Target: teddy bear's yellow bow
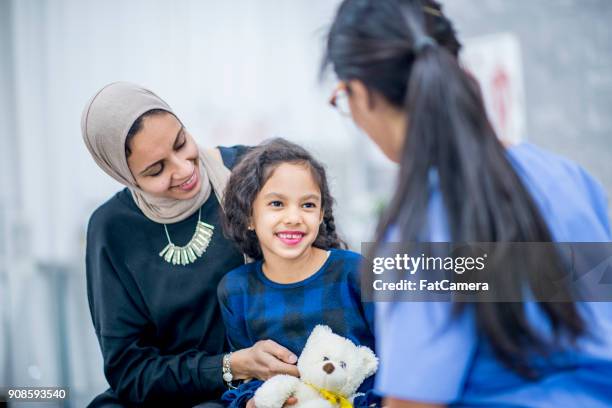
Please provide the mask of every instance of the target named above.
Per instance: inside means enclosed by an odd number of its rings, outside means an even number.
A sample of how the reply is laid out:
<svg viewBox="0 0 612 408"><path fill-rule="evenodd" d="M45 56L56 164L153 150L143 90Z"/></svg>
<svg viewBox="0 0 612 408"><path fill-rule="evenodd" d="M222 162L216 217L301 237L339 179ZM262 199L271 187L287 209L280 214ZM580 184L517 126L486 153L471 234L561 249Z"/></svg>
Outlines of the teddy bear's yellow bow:
<svg viewBox="0 0 612 408"><path fill-rule="evenodd" d="M341 394L322 388L321 388L309 383L305 383L319 393L323 398L330 402L333 406L337 406L340 408L353 408L353 406L349 400Z"/></svg>

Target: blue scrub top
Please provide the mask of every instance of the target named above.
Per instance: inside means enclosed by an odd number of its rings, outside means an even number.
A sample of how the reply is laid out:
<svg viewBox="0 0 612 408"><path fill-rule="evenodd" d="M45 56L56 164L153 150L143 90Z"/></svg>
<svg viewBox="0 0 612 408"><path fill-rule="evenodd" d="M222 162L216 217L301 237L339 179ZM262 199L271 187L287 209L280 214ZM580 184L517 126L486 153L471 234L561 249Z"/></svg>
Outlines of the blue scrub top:
<svg viewBox="0 0 612 408"><path fill-rule="evenodd" d="M377 378L376 388L381 394L399 399L462 406L590 407L612 407L612 303L579 303L594 338L581 338L576 349L555 356L555 370L546 374L537 381L527 381L502 365L495 357L489 344L479 336L472 313L467 312L450 322L452 303L414 302L397 302L376 304L376 322L377 348L381 362ZM611 240L606 198L601 186L578 165L530 144L524 143L508 148L508 157L539 208L555 240L559 242L607 242ZM450 239L441 193L434 178L431 185L427 240L445 242ZM548 323L533 304L527 304L527 312L534 327L546 327Z"/></svg>

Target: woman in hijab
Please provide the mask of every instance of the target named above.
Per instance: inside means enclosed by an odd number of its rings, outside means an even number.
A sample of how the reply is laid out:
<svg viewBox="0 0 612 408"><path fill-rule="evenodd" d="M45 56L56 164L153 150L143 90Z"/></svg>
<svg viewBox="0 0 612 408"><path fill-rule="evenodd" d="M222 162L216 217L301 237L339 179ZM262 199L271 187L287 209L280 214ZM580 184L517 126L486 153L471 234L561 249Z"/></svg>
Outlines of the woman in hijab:
<svg viewBox="0 0 612 408"><path fill-rule="evenodd" d="M220 201L231 169L246 149L242 146L201 149L169 106L151 91L130 83L118 82L106 86L96 93L84 109L81 125L84 141L96 163L110 176L125 186L92 214L88 225L86 260L88 298L94 326L104 358L104 371L111 388L93 400L90 407L155 406L165 403L189 407L199 403L210 407L221 406L215 402L232 381L248 378L266 379L277 373L297 375L296 358L290 351L271 341L263 341L250 348L229 353L216 295L217 284L225 273L244 263L244 256L220 233L219 222Z"/></svg>

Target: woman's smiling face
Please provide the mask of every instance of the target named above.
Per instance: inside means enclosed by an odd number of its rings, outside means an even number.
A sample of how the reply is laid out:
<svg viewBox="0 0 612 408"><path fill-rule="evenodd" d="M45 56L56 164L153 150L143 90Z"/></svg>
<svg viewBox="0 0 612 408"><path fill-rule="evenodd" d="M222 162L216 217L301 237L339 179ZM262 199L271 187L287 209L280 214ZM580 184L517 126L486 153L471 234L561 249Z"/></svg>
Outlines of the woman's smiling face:
<svg viewBox="0 0 612 408"><path fill-rule="evenodd" d="M259 241L265 260L275 256L285 259L296 259L308 254L318 234L323 215L321 203L321 191L313 177L311 170L307 164L297 163L283 163L274 169L272 174L259 192L253 204L253 212L251 222Z"/></svg>
<svg viewBox="0 0 612 408"><path fill-rule="evenodd" d="M134 135L129 144L130 153L127 159L130 170L139 188L153 196L183 200L195 197L201 189L201 176L199 168L199 156L197 144L174 115L165 112L146 116L142 121L141 129Z"/></svg>

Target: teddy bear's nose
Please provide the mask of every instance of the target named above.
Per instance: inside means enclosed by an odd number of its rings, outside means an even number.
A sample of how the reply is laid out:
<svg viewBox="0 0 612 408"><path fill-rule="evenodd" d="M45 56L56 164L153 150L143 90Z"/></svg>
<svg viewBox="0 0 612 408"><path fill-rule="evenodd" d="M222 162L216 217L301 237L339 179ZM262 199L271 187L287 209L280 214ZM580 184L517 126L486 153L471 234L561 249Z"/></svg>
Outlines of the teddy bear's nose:
<svg viewBox="0 0 612 408"><path fill-rule="evenodd" d="M328 374L332 374L335 369L334 365L330 362L328 362L323 366L323 370Z"/></svg>

